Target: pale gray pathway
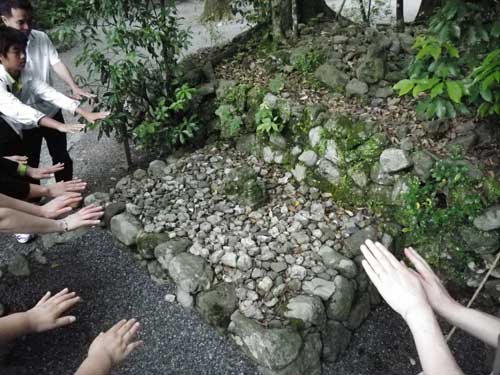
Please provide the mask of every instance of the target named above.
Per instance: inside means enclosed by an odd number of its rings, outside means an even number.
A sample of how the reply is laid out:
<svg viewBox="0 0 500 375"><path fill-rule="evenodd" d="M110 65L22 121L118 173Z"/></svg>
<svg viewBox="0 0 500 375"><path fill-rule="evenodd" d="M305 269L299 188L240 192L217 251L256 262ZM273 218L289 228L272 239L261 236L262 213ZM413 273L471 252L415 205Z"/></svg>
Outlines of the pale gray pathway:
<svg viewBox="0 0 500 375"><path fill-rule="evenodd" d="M35 374L40 375L71 374L85 356L89 344L98 333L121 318L137 317L143 325L141 336L146 346L131 358L117 373L125 375L170 374L257 375L255 368L232 342L219 335L210 327L204 323L196 313L185 310L177 305L164 301L165 294L173 292L172 285L159 286L152 281L145 270L140 269L127 250L116 245L109 234L102 230L93 230L78 240L55 248L47 253L48 265L34 266L30 278L14 280L7 285L2 283L0 287L0 299L11 310L17 311L29 308L48 290L57 291L67 287L78 292L84 301L72 312L79 318L72 326L44 334L28 336L25 340L19 341L14 348L10 360L10 369L0 369L0 374ZM12 237L1 236L3 248L9 247L13 250L20 247L15 245L11 247Z"/></svg>

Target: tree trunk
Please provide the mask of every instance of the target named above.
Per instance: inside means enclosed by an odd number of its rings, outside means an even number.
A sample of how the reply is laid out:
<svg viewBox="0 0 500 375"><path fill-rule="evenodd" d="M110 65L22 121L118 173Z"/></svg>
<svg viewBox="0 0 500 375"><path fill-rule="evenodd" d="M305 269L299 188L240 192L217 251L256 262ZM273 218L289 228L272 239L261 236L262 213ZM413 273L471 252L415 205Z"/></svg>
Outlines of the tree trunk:
<svg viewBox="0 0 500 375"><path fill-rule="evenodd" d="M288 32L293 31L294 18L293 13L294 8L292 0L272 0L272 14L273 36L279 40L283 39L287 36ZM297 14L297 21L300 23L305 23L321 14L326 17L335 18L335 13L325 2L325 0L296 0Z"/></svg>
<svg viewBox="0 0 500 375"><path fill-rule="evenodd" d="M204 0L204 10L201 19L203 22L214 21L219 21L231 18L232 17L231 0Z"/></svg>
<svg viewBox="0 0 500 375"><path fill-rule="evenodd" d="M421 21L431 16L436 7L440 6L442 2L441 0L422 0L419 10L417 14L416 21Z"/></svg>
<svg viewBox="0 0 500 375"><path fill-rule="evenodd" d="M398 31L403 32L405 27L404 20L404 0L397 0L396 9L396 17L397 27Z"/></svg>
<svg viewBox="0 0 500 375"><path fill-rule="evenodd" d="M312 18L316 17L320 14L322 14L326 17L335 18L335 12L326 4L325 0L297 0L298 11L299 17L299 22L304 23L308 21Z"/></svg>

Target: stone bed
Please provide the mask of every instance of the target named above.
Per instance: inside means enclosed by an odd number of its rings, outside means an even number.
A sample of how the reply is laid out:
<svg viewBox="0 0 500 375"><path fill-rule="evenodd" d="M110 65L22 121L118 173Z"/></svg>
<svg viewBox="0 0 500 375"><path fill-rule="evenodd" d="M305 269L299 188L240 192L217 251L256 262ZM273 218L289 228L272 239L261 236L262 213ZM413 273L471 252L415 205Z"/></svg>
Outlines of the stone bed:
<svg viewBox="0 0 500 375"><path fill-rule="evenodd" d="M110 223L111 231L118 240L134 249L138 258L154 279L161 282L169 277L177 284L177 296L165 296L169 300L199 311L209 323L222 332L227 332L258 365L264 374L321 374L321 359L332 363L349 343L351 334L367 317L372 305L381 301L361 270L359 245L367 238L390 240L390 235L381 236L368 212L361 210L355 213L336 206L329 194L295 182L291 174L278 166L270 166L259 160L224 145L208 147L186 156L151 163L147 172L141 169L120 180L110 193L97 193L87 197L85 204L98 203L107 205L107 220L114 215Z"/></svg>

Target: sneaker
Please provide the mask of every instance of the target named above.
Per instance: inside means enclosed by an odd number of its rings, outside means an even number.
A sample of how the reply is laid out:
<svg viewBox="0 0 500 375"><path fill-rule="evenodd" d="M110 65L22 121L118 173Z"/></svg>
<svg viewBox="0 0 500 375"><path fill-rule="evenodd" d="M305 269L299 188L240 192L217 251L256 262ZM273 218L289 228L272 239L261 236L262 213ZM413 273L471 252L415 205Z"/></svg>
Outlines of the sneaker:
<svg viewBox="0 0 500 375"><path fill-rule="evenodd" d="M33 234L15 234L15 239L16 239L18 243L24 244L29 242L30 241L35 238L35 235Z"/></svg>

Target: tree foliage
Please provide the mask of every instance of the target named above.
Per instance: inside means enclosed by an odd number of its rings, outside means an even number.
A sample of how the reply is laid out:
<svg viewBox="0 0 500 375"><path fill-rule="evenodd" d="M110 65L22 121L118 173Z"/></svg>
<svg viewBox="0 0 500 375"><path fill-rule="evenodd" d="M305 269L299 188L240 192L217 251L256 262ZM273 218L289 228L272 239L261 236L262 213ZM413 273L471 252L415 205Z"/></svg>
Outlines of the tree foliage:
<svg viewBox="0 0 500 375"><path fill-rule="evenodd" d="M100 134L110 135L113 131L122 140L132 139L137 145L150 149L169 150L191 138L198 126L187 110L194 93L193 89L183 84L179 78L178 65L179 54L188 43L189 35L187 31L181 29L173 2L159 4L155 1L145 0L139 2L128 0L117 1L107 0L96 1L78 0L66 1L64 10L73 23L82 24L81 28L72 27L82 40L83 51L77 60L78 64L86 64L90 77L97 78L100 101L99 106L111 110L111 116L100 123Z"/></svg>
<svg viewBox="0 0 500 375"><path fill-rule="evenodd" d="M416 55L408 70L409 78L399 82L393 87L402 95L411 94L420 100L416 111L422 118L452 118L460 114L469 114L476 110L480 116L499 114L500 108L498 104L500 100L499 93L500 65L497 61L500 54L497 49L500 42L500 21L492 1L474 2L450 0L430 19L428 32L418 37L413 47L416 51Z"/></svg>

